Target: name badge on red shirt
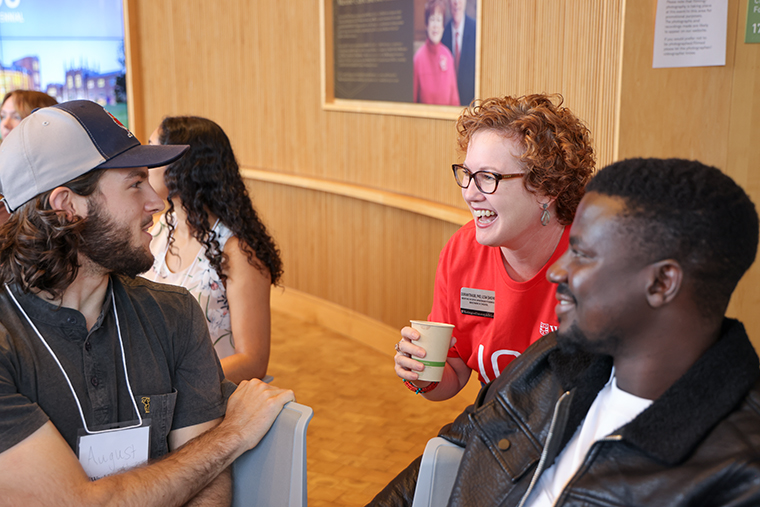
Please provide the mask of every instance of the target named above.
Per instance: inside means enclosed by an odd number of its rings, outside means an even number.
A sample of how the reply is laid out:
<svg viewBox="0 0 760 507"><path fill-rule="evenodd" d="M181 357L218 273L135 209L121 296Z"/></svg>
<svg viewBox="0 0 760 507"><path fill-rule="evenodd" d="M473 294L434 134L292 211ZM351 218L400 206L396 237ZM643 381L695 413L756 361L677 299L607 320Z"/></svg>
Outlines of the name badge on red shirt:
<svg viewBox="0 0 760 507"><path fill-rule="evenodd" d="M471 315L489 318L494 318L495 306L495 291L486 290L462 287L460 291L460 313L467 315Z"/></svg>

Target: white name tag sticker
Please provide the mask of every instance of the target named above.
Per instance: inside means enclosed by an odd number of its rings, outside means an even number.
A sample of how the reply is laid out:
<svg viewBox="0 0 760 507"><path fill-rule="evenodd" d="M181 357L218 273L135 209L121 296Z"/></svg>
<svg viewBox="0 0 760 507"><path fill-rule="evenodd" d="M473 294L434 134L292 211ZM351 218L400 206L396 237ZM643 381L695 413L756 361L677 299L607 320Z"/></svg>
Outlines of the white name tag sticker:
<svg viewBox="0 0 760 507"><path fill-rule="evenodd" d="M79 460L88 477L93 481L112 474L147 463L149 455L149 446L150 426L139 427L79 436Z"/></svg>
<svg viewBox="0 0 760 507"><path fill-rule="evenodd" d="M489 318L494 318L495 306L495 291L484 290L471 288L462 287L460 291L460 311L462 314L471 315Z"/></svg>

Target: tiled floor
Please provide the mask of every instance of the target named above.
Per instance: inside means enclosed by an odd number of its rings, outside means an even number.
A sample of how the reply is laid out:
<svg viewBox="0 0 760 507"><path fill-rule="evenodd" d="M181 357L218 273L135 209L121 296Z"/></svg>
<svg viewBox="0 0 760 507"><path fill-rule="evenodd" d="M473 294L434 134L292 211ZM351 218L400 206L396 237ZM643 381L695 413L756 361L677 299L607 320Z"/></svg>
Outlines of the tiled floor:
<svg viewBox="0 0 760 507"><path fill-rule="evenodd" d="M343 506L363 506L400 471L422 452L428 439L436 435L439 428L460 413L474 398L475 386L469 386L454 399L437 403L430 402L406 389L393 371L392 354L385 355L350 338L278 312L272 312L272 351L268 373L274 376L274 385L294 389L298 402L313 407L315 415L310 424L307 435L308 499L310 507Z"/></svg>

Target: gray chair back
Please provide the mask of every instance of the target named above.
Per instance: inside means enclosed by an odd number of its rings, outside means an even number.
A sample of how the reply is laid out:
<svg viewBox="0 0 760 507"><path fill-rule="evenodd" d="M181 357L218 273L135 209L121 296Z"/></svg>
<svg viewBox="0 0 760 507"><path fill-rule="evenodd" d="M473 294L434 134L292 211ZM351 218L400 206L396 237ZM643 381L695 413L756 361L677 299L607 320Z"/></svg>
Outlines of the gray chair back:
<svg viewBox="0 0 760 507"><path fill-rule="evenodd" d="M233 507L265 506L270 507L305 507L307 503L306 458L306 432L308 424L314 413L310 407L293 402L285 405L269 431L256 447L241 455L233 464Z"/></svg>

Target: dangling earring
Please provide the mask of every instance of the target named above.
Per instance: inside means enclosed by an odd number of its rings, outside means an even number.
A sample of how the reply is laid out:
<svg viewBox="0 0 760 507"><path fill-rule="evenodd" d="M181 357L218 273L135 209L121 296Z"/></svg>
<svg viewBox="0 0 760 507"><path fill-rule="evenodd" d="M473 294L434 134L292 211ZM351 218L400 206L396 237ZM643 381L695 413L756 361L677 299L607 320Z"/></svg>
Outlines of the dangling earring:
<svg viewBox="0 0 760 507"><path fill-rule="evenodd" d="M548 208L548 203L543 203L542 206L543 212L540 219L542 226L546 226L550 223L551 217L551 216L547 208Z"/></svg>

